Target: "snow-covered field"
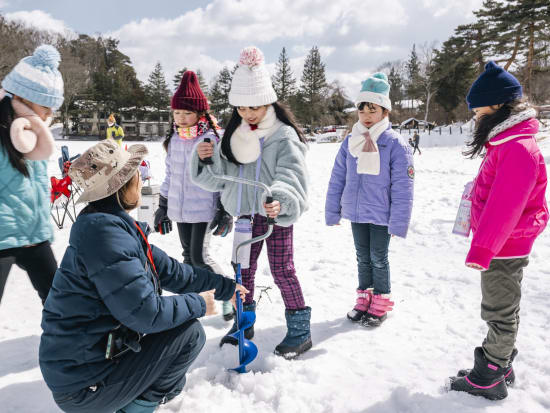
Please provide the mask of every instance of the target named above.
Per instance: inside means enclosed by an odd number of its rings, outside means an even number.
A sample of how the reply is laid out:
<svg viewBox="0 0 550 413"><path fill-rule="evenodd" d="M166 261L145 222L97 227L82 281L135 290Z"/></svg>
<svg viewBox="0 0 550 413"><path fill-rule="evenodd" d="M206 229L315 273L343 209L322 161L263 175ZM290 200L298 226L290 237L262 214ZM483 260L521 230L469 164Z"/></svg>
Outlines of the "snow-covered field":
<svg viewBox="0 0 550 413"><path fill-rule="evenodd" d="M218 348L219 339L230 326L219 315L202 319L207 335L206 346L188 375L187 384L181 396L161 408L160 412L284 412L380 412L384 413L401 412L435 413L444 412L520 412L533 413L550 411L550 305L548 300L550 288L550 229L543 233L536 243L524 278L521 326L518 339L519 354L515 362L516 386L505 401L493 402L459 393L446 393L443 389L444 379L461 368L473 366L473 348L480 343L487 329L479 316L480 289L479 273L463 266L469 240L452 235L451 230L464 184L475 175L480 162L463 159L460 147L424 148L421 156L416 156L416 184L414 211L407 240L393 238L389 247L395 309L381 328L369 330L348 322L345 316L354 304L357 281L355 257L349 222L335 228L324 226L324 198L333 161L339 144L312 144L308 157L311 180L310 209L295 227L295 263L308 305L312 307L312 332L314 348L295 361L286 361L271 353L286 332L283 303L270 275L265 253L261 257L257 278L257 285L274 287L269 292L270 300L264 295L258 304L255 342L260 350L249 374L235 375L225 369L236 365L236 349L228 346ZM39 370L37 356L40 333L41 304L24 272L13 267L0 308L0 412L58 412ZM212 246L218 260L230 274L231 237L224 239L214 237ZM153 234L150 240L177 258L182 254L175 231L165 236ZM162 181L164 170L163 153L160 143L147 143L156 181ZM67 226L57 232L54 248L58 260L62 258L70 230ZM91 142L69 142L71 154L83 151ZM550 138L540 142L549 168L550 164ZM57 161L50 162L51 174L58 174Z"/></svg>

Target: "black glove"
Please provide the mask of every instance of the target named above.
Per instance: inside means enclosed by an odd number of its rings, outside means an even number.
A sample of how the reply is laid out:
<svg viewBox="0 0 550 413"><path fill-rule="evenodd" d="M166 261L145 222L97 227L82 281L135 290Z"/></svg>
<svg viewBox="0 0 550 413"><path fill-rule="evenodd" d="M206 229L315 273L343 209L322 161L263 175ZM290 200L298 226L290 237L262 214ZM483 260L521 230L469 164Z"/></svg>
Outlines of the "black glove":
<svg viewBox="0 0 550 413"><path fill-rule="evenodd" d="M229 233L233 230L233 217L225 211L220 199L218 199L217 210L215 215L208 229L214 229L213 234L219 236L225 237Z"/></svg>
<svg viewBox="0 0 550 413"><path fill-rule="evenodd" d="M161 195L159 198L159 207L155 213L154 222L155 231L160 233L165 234L169 233L172 229L172 221L168 218L167 213L167 199Z"/></svg>

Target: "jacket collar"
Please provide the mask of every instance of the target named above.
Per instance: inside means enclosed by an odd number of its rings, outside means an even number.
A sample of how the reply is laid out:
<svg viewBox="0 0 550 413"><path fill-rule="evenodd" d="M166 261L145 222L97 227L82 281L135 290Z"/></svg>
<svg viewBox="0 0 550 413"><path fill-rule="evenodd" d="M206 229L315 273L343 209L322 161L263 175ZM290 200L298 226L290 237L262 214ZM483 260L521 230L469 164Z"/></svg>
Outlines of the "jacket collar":
<svg viewBox="0 0 550 413"><path fill-rule="evenodd" d="M523 137L534 136L539 130L539 121L535 118L529 118L518 123L491 138L486 146L497 146L516 139Z"/></svg>

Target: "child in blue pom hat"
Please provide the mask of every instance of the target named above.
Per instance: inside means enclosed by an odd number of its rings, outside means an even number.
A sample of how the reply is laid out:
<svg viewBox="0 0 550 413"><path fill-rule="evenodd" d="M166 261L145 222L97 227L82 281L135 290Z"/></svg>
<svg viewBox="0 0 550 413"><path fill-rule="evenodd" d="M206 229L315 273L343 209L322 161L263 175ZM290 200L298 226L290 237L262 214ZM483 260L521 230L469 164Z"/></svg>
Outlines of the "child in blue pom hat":
<svg viewBox="0 0 550 413"><path fill-rule="evenodd" d="M27 272L35 289L43 303L48 295L57 266L50 244L53 238L53 232L49 219L49 189L47 173L47 160L55 148L54 140L49 129L52 111L60 107L63 101L63 80L58 70L60 55L54 47L47 45L42 45L35 50L34 54L21 60L3 80L0 92L0 168L1 172L0 181L0 301L12 265L15 264Z"/></svg>
<svg viewBox="0 0 550 413"><path fill-rule="evenodd" d="M339 225L341 218L350 219L357 257L359 282L356 305L347 315L349 319L365 326L379 326L387 317L387 312L392 310L388 250L391 236L406 237L412 211L414 174L413 158L409 146L401 136L390 127L389 116L392 107L389 95L390 86L385 73L376 73L364 81L356 101L359 120L353 127L351 135L344 140L337 155L330 180L326 199L325 216L327 225Z"/></svg>

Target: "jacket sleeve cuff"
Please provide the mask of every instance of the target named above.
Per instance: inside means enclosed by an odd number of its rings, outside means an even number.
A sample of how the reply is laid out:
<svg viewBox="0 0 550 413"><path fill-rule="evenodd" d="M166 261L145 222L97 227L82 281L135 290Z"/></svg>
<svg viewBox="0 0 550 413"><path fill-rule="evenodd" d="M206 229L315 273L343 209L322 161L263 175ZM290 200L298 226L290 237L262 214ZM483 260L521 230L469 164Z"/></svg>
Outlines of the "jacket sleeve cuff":
<svg viewBox="0 0 550 413"><path fill-rule="evenodd" d="M222 284L221 288L217 288L214 295L215 300L223 301L227 301L232 298L235 291L236 284L235 280L220 275L221 279L221 284Z"/></svg>
<svg viewBox="0 0 550 413"><path fill-rule="evenodd" d="M472 246L466 258L466 264L471 263L477 264L484 268L485 270L489 268L491 260L492 260L495 254L491 251L487 249L482 247Z"/></svg>
<svg viewBox="0 0 550 413"><path fill-rule="evenodd" d="M339 214L328 212L326 212L325 217L325 221L327 226L330 226L335 225L339 223L341 219L341 217Z"/></svg>

